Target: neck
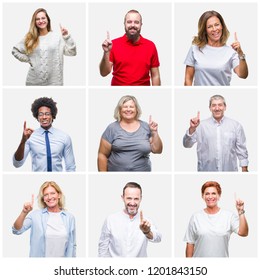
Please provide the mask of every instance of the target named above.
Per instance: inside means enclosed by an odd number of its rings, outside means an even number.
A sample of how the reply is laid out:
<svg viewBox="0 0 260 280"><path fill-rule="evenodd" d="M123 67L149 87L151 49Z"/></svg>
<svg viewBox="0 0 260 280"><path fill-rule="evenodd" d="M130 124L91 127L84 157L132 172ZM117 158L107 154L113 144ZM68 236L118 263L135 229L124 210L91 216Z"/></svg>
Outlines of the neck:
<svg viewBox="0 0 260 280"><path fill-rule="evenodd" d="M210 208L212 207L208 207L203 210L208 214L215 214L221 209L217 206L214 207Z"/></svg>
<svg viewBox="0 0 260 280"><path fill-rule="evenodd" d="M222 46L220 42L221 41L211 41L209 40L207 44L210 46L215 47L221 47Z"/></svg>
<svg viewBox="0 0 260 280"><path fill-rule="evenodd" d="M40 36L44 36L44 35L48 34L48 32L47 28L45 29L43 29L39 30L39 32Z"/></svg>
<svg viewBox="0 0 260 280"><path fill-rule="evenodd" d="M56 213L61 211L61 209L57 206L53 207L47 207L48 212Z"/></svg>

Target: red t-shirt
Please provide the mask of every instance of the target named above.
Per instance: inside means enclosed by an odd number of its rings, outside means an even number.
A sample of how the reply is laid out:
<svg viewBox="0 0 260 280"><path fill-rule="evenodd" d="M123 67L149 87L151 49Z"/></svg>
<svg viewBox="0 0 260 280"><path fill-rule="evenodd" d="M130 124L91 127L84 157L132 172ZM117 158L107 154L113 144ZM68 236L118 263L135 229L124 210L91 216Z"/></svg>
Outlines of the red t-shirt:
<svg viewBox="0 0 260 280"><path fill-rule="evenodd" d="M157 50L155 44L151 41L146 39L141 36L137 43L132 43L130 40L129 41L125 33L125 36L112 40L113 45L110 54L110 60L113 64L113 77L110 85L117 86L122 85L150 86L150 69L156 67L160 66Z"/></svg>

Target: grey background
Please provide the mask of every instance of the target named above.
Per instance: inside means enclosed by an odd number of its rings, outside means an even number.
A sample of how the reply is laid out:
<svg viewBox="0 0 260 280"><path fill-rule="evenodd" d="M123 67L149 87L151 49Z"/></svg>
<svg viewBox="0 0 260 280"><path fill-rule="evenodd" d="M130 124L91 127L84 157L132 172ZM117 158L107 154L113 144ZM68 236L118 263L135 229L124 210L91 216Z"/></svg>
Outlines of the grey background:
<svg viewBox="0 0 260 280"><path fill-rule="evenodd" d="M12 157L18 146L22 137L24 121L27 121L27 127L35 129L39 128L39 123L33 116L31 110L31 105L38 97L51 97L57 104L58 112L56 118L53 123L53 126L67 133L71 137L72 141L76 165L76 171L86 171L86 129L85 98L86 94L84 89L55 88L51 89L48 87L42 87L36 90L33 88L29 87L27 88L7 88L3 90L3 110L2 114L3 118L3 141L3 167L4 171L20 172L25 171L31 171L31 158L29 154L24 165L19 168L15 168L12 163Z"/></svg>
<svg viewBox="0 0 260 280"><path fill-rule="evenodd" d="M179 86L184 84L185 67L184 62L193 38L197 33L198 20L205 11L211 10L215 10L221 14L226 24L230 34L227 44L228 46L234 42L234 32L237 32L237 37L241 44L241 48L245 54L249 69L249 75L247 79L241 79L233 72L231 83L232 86L253 86L257 85L257 79L258 75L257 64L258 55L257 51L258 41L257 35L259 32L257 22L257 4L244 1L244 3L219 3L216 1L198 2L194 3L190 2L186 3L175 3L174 8L174 79L174 84Z"/></svg>
<svg viewBox="0 0 260 280"><path fill-rule="evenodd" d="M65 196L65 208L74 215L76 222L76 235L77 247L76 251L77 257L86 257L86 190L86 179L84 175L40 174L25 174L16 174L16 176L10 175L4 175L3 178L3 228L3 257L29 257L29 251L30 229L21 235L16 235L12 234L12 225L22 210L25 202L31 201L32 194L35 194L34 210L39 209L38 206L37 195L42 184L46 181L55 181L61 188Z"/></svg>
<svg viewBox="0 0 260 280"><path fill-rule="evenodd" d="M111 73L106 77L102 77L99 73L99 63L103 54L102 44L106 38L107 31L109 31L111 40L123 36L125 32L124 25L124 17L127 12L132 9L138 10L142 16L143 22L141 33L142 36L154 42L156 46L158 53L160 64L159 68L161 77L161 82L163 86L168 86L172 84L172 73L171 69L172 61L172 18L171 3L159 2L151 3L133 3L129 2L123 3L118 3L111 2L107 3L90 3L88 17L89 29L88 27L89 35L89 84L97 86L109 86L111 83L112 74Z"/></svg>
<svg viewBox="0 0 260 280"><path fill-rule="evenodd" d="M258 143L258 124L259 126L257 115L257 89L249 88L244 89L240 88L223 88L219 89L213 88L192 87L192 88L175 89L174 123L175 127L174 148L175 171L187 171L185 172L197 171L197 143L191 148L184 148L182 143L183 137L190 125L190 119L197 116L197 112L200 111L200 116L201 120L205 119L211 116L212 114L209 109L209 101L210 97L216 94L220 94L225 98L227 106L226 107L225 116L226 116L239 122L243 126L247 142L249 165L249 171L257 171L258 169L257 161ZM241 171L240 166L238 171Z"/></svg>
<svg viewBox="0 0 260 280"><path fill-rule="evenodd" d="M89 92L89 145L89 171L97 171L97 157L100 140L102 134L106 128L110 123L116 121L113 117L115 108L120 98L125 95L132 95L136 97L142 110L141 120L148 122L149 120L149 115L151 115L153 120L158 123L158 128L159 134L163 142L163 150L162 154L155 154L151 153L150 156L152 164L152 172L167 172L171 171L172 165L172 149L171 151L172 143L171 139L172 127L171 91L169 89L159 88L143 88L129 87L125 88L117 87L111 87L108 89L91 89Z"/></svg>
<svg viewBox="0 0 260 280"><path fill-rule="evenodd" d="M183 240L189 221L192 214L205 208L205 203L201 196L201 186L207 181L217 181L220 185L222 189L222 194L219 203L220 208L221 208L237 213L235 205L235 192L237 197L244 201L246 216L249 227L249 235L246 237L241 237L234 233L231 235L230 240L229 249L230 257L239 257L244 258L253 257L257 257L257 235L258 231L257 196L257 176L249 174L215 174L211 173L211 174L176 175L175 177L174 196L174 209L175 213L174 218L174 245L175 257L185 257L185 252L186 244Z"/></svg>
<svg viewBox="0 0 260 280"><path fill-rule="evenodd" d="M60 24L67 29L75 41L77 48L77 55L73 57L64 56L64 85L82 86L86 84L86 67L85 63L86 59L86 24L85 3L48 3L44 2L34 3L24 3L7 3L3 4L3 20L5 27L3 30L3 35L4 41L2 53L3 53L3 84L11 86L24 86L29 67L28 63L22 63L11 55L12 47L22 40L28 31L29 29L32 16L35 10L42 7L46 9L51 20L52 31L60 34Z"/></svg>
<svg viewBox="0 0 260 280"><path fill-rule="evenodd" d="M162 234L162 241L159 243L155 243L149 242L147 251L149 257L171 257L172 235L171 227L173 219L172 214L172 207L171 196L172 188L171 177L170 175L140 174L133 174L126 173L122 174L112 174L92 175L89 178L89 211L88 215L89 219L89 246L89 257L96 257L98 250L98 243L103 223L108 215L115 213L124 209L124 204L121 197L123 189L127 182L136 182L141 185L143 192L143 196L139 211L142 210L144 215L152 220Z"/></svg>

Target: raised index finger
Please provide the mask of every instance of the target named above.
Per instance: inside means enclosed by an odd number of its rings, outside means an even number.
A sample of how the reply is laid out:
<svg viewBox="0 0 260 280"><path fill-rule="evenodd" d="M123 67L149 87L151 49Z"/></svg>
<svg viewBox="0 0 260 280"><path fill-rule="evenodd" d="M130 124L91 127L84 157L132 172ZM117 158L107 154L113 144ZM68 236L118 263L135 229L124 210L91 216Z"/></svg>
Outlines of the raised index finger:
<svg viewBox="0 0 260 280"><path fill-rule="evenodd" d="M61 24L59 23L60 30L64 29L63 28Z"/></svg>
<svg viewBox="0 0 260 280"><path fill-rule="evenodd" d="M197 114L197 118L200 119L200 111L198 111Z"/></svg>
<svg viewBox="0 0 260 280"><path fill-rule="evenodd" d="M235 41L238 41L237 34L235 31L234 36Z"/></svg>
<svg viewBox="0 0 260 280"><path fill-rule="evenodd" d="M152 121L152 117L153 116L149 115L149 125Z"/></svg>
<svg viewBox="0 0 260 280"><path fill-rule="evenodd" d="M32 207L34 203L34 194L32 194L31 203Z"/></svg>
<svg viewBox="0 0 260 280"><path fill-rule="evenodd" d="M107 33L107 40L110 41L110 34L108 30Z"/></svg>
<svg viewBox="0 0 260 280"><path fill-rule="evenodd" d="M142 225L143 221L143 213L141 209L140 214L140 222Z"/></svg>
<svg viewBox="0 0 260 280"><path fill-rule="evenodd" d="M25 131L26 128L26 121L24 121L24 126L23 127Z"/></svg>

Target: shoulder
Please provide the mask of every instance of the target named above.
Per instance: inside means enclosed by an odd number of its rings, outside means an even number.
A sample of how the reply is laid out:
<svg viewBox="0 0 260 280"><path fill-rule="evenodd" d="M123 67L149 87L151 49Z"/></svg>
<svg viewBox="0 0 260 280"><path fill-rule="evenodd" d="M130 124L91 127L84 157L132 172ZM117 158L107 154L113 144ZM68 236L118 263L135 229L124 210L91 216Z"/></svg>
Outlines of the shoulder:
<svg viewBox="0 0 260 280"><path fill-rule="evenodd" d="M149 124L147 122L140 120L139 119L140 125L143 129L144 129L148 131L150 131Z"/></svg>

